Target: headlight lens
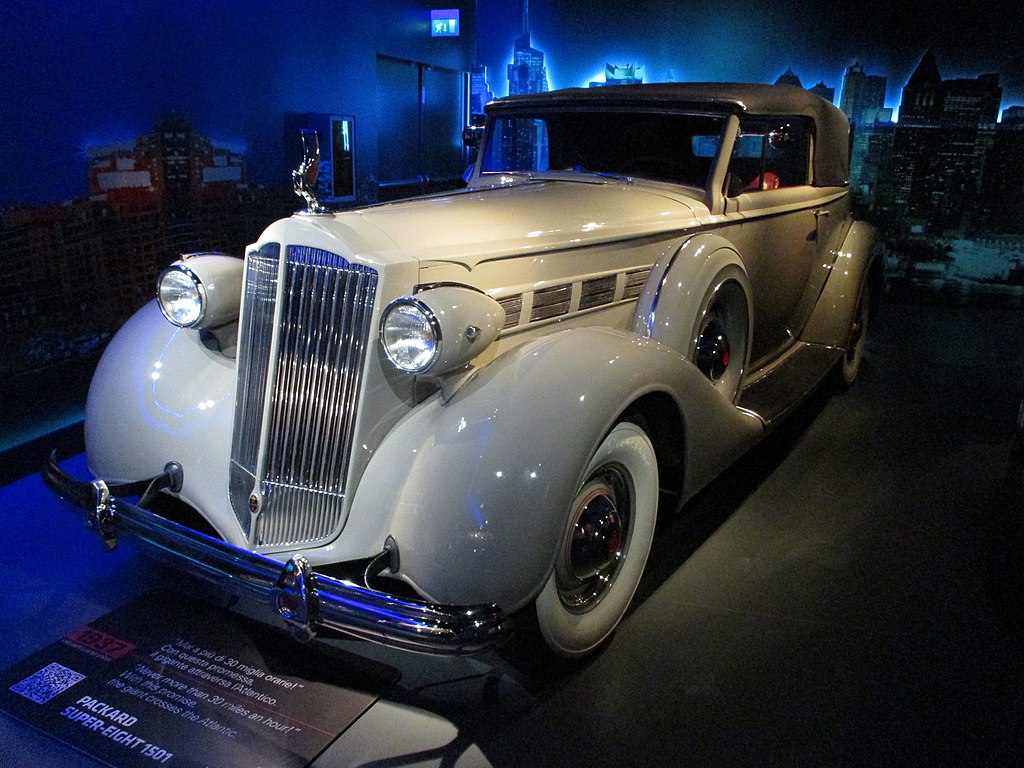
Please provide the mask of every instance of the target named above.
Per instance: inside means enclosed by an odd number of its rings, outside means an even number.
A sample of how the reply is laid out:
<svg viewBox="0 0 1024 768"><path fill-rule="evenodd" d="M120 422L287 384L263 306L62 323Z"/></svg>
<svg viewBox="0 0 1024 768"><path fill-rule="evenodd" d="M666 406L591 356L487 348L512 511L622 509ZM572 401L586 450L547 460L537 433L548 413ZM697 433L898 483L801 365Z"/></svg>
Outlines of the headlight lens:
<svg viewBox="0 0 1024 768"><path fill-rule="evenodd" d="M164 271L158 281L158 302L162 312L172 324L182 327L193 327L201 321L205 313L205 294L199 281L192 273L181 267L171 267Z"/></svg>
<svg viewBox="0 0 1024 768"><path fill-rule="evenodd" d="M437 359L441 340L440 328L436 319L427 307L414 299L406 298L392 303L386 311L382 320L381 335L384 349L390 361L401 370L411 373L422 373L429 369Z"/></svg>

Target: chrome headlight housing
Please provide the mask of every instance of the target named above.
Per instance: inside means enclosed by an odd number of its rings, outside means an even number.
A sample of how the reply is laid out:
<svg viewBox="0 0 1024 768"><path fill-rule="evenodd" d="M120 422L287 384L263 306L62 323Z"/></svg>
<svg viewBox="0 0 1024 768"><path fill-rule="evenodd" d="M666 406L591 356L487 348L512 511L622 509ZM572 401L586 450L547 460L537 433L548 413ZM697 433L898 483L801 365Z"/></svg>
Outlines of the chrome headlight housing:
<svg viewBox="0 0 1024 768"><path fill-rule="evenodd" d="M475 289L461 286L441 286L394 300L383 312L380 330L381 343L388 360L398 369L411 374L442 374L465 367L495 340L505 320L504 310L495 300Z"/></svg>
<svg viewBox="0 0 1024 768"><path fill-rule="evenodd" d="M157 299L162 312L169 322L180 327L194 327L204 318L206 310L206 295L202 283L192 272L182 265L175 264L163 271L157 280Z"/></svg>
<svg viewBox="0 0 1024 768"><path fill-rule="evenodd" d="M428 306L412 297L404 297L391 303L383 314L381 326L381 338L385 353L393 365L403 371L416 374L429 370L438 358L442 333L439 322Z"/></svg>
<svg viewBox="0 0 1024 768"><path fill-rule="evenodd" d="M183 328L214 328L222 326L237 319L240 303L243 263L241 259L221 254L187 254L161 272L157 282L157 298L161 311L169 322Z"/></svg>

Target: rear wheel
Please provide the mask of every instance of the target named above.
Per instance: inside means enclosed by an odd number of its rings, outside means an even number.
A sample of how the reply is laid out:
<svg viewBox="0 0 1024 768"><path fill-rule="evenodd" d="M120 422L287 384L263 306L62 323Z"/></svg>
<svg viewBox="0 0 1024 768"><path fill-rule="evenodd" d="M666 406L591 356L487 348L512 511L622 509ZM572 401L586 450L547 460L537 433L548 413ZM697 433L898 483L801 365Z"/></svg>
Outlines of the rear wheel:
<svg viewBox="0 0 1024 768"><path fill-rule="evenodd" d="M653 537L658 505L658 473L655 453L650 440L642 427L624 420L616 425L602 442L588 465L583 481L572 502L553 571L535 603L538 626L545 642L554 652L567 657L581 656L593 650L609 636L624 615L643 573Z"/></svg>
<svg viewBox="0 0 1024 768"><path fill-rule="evenodd" d="M851 323L850 338L845 355L841 361L839 372L842 385L848 387L852 385L858 375L867 338L868 326L870 311L870 290L868 281L865 281L861 289L856 308Z"/></svg>
<svg viewBox="0 0 1024 768"><path fill-rule="evenodd" d="M691 358L696 366L730 402L736 402L742 381L747 354L749 319L746 297L742 287L734 280L727 280L715 289L707 303L702 319L696 329L694 345Z"/></svg>

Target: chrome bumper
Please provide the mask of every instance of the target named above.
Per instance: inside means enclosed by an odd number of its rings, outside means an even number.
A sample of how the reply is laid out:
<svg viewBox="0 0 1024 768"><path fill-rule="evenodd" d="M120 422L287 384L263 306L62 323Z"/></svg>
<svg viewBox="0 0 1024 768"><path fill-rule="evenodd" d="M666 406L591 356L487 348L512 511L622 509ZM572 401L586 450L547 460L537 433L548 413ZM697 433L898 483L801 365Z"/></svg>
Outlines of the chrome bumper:
<svg viewBox="0 0 1024 768"><path fill-rule="evenodd" d="M285 563L221 541L154 514L115 495L145 495L160 487L174 487L178 467L170 464L164 474L146 483L109 487L101 480L86 483L64 472L53 455L42 473L45 484L65 501L86 511L86 526L100 534L109 548L121 537L128 537L173 567L214 584L239 597L257 601L282 618L295 638L308 641L320 629L332 630L399 649L446 655L462 655L478 652L495 643L504 634L505 618L495 605L448 606L401 598L315 573L303 556L295 556Z"/></svg>

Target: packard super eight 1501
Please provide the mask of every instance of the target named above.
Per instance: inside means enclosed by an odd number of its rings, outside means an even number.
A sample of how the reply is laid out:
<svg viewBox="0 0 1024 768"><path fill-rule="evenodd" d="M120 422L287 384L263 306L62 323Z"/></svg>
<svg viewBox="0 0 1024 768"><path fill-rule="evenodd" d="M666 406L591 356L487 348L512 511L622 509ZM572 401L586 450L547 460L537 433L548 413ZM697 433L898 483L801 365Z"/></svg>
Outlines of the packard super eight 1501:
<svg viewBox="0 0 1024 768"><path fill-rule="evenodd" d="M466 131L479 151L465 190L342 212L326 211L313 192L318 157L312 146L295 181L309 208L269 226L241 258L219 254L187 254L161 274L155 300L141 309L113 338L95 372L85 422L88 467L97 480L78 480L52 462L46 473L52 488L88 511L88 522L109 542L131 535L183 570L269 605L301 637L325 627L398 647L441 653L472 653L501 638L511 615L532 615L549 648L567 657L586 654L610 635L628 607L646 564L659 506L671 513L721 472L826 377L847 385L857 374L882 264L873 259L874 229L852 219L848 180L850 124L836 107L797 87L731 84L670 84L561 91L500 99L489 105L483 129Z"/></svg>

